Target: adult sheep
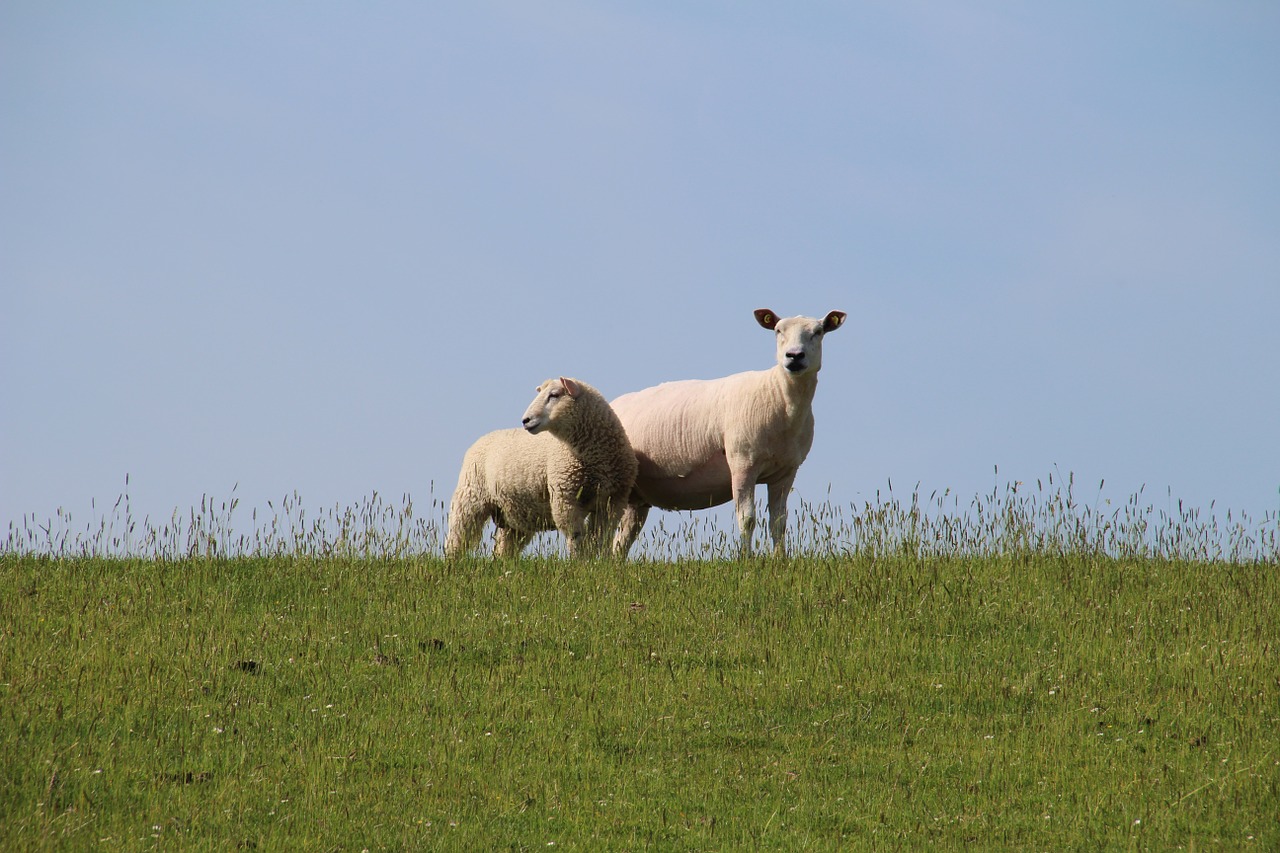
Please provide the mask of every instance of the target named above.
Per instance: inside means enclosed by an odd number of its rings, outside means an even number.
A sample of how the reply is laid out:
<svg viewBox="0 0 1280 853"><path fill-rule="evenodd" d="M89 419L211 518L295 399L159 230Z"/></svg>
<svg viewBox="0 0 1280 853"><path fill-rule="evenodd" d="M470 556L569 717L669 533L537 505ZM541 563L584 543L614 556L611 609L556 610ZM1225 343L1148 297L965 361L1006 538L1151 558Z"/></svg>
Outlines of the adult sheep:
<svg viewBox="0 0 1280 853"><path fill-rule="evenodd" d="M450 509L445 555L454 556L476 549L488 519L497 524L494 553L498 556L517 556L537 532L556 528L565 536L570 557L593 555L606 547L623 512L637 473L637 461L622 424L600 392L582 381L560 377L542 383L522 420L524 429L497 430L480 438L467 450Z"/></svg>
<svg viewBox="0 0 1280 853"><path fill-rule="evenodd" d="M615 539L614 551L625 556L641 530L651 506L669 510L698 510L733 501L740 532L740 554L750 555L756 520L754 493L756 484L767 484L771 535L776 553L784 556L788 492L812 444L814 425L812 409L824 335L842 326L847 314L833 310L822 319L801 316L783 319L767 308L754 311L758 324L776 333L777 362L772 369L739 373L718 379L674 381L620 396L611 404L624 425L639 462L636 484Z"/></svg>

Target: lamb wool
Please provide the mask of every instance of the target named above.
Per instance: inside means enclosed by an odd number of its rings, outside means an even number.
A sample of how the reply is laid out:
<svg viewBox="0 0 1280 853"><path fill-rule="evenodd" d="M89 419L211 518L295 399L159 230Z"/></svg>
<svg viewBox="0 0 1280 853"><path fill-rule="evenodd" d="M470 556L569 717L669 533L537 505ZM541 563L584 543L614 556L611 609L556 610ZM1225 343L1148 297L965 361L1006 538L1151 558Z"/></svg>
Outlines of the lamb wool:
<svg viewBox="0 0 1280 853"><path fill-rule="evenodd" d="M605 398L593 387L578 380L561 377L543 382L523 418L524 429L499 430L480 437L465 454L457 487L451 501L445 555L455 556L476 550L488 521L496 523L495 556L516 556L524 549L537 532L555 529L564 535L570 557L595 556L606 550L625 508L636 477L637 461L623 426Z"/></svg>

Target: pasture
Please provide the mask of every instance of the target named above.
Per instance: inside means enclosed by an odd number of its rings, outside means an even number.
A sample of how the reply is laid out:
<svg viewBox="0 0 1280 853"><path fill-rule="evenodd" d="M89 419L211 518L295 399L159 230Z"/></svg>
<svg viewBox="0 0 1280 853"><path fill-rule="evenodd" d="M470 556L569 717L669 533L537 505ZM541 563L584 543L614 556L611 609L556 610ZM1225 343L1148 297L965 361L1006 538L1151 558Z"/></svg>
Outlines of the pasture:
<svg viewBox="0 0 1280 853"><path fill-rule="evenodd" d="M31 549L13 529L0 568L0 841L6 849L777 849L942 848L1129 849L1280 849L1280 589L1272 518L1260 528L1271 549L1246 560L1085 547L1044 529L1058 513L1008 493L949 522L894 501L847 518L810 509L805 547L791 559L647 558L627 563L571 561L545 549L513 561L350 549L321 529L306 547L220 553L218 512L177 532L152 531L150 554ZM981 534L981 518L1012 518L1018 505L1038 529ZM860 532L857 548L815 547L822 527ZM1090 515L1071 504L1076 532Z"/></svg>

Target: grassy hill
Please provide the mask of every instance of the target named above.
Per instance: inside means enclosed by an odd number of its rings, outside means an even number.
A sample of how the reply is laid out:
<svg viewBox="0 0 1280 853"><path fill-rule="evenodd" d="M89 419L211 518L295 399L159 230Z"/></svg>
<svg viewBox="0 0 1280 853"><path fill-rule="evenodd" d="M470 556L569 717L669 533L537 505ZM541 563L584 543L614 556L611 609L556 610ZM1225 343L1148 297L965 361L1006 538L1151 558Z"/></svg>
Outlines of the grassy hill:
<svg viewBox="0 0 1280 853"><path fill-rule="evenodd" d="M7 849L518 849L978 847L1280 850L1280 574L1272 558L1247 562L1017 548L970 556L905 547L790 558L570 562L549 554L512 561L304 554L250 556L52 556L8 550L0 560L0 843Z"/></svg>

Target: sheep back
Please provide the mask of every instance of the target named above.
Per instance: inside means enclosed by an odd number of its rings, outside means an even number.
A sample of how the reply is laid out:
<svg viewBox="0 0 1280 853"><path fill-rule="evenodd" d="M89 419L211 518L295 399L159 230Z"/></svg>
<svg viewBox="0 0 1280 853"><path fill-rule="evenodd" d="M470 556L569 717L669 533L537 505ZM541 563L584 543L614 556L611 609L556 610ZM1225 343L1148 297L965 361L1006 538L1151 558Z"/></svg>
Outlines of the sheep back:
<svg viewBox="0 0 1280 853"><path fill-rule="evenodd" d="M530 531L553 529L555 525L548 499L548 471L560 443L549 435L530 435L519 429L505 429L488 433L476 441L465 454L458 485L454 495L451 517L475 513L490 517L501 526Z"/></svg>

